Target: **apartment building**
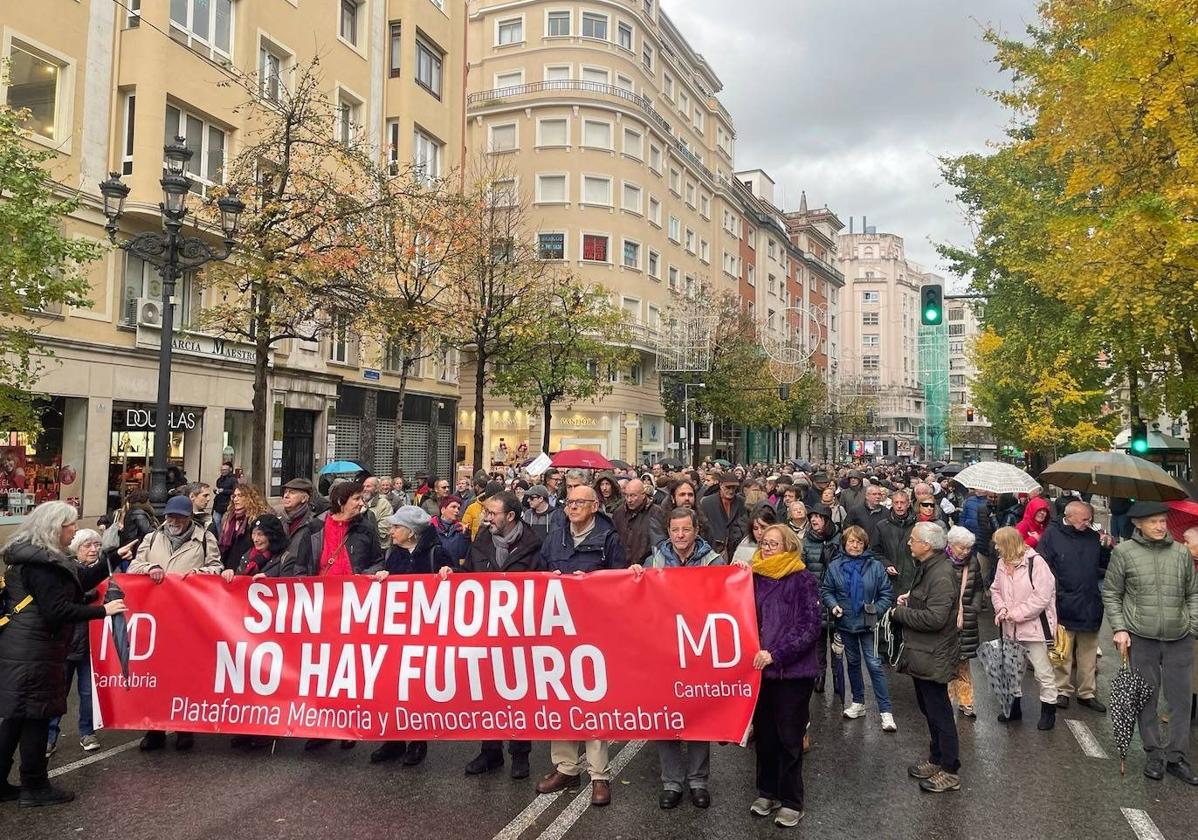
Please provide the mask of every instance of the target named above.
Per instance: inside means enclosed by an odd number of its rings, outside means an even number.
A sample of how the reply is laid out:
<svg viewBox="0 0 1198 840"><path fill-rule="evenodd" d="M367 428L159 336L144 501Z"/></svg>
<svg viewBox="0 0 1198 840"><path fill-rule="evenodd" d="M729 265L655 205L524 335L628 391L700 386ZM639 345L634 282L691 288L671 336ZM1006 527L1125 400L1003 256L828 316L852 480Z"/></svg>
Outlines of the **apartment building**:
<svg viewBox="0 0 1198 840"><path fill-rule="evenodd" d="M846 279L846 289L840 303L841 327L839 374L842 390L867 396L875 407L876 423L873 439L861 441L860 454L903 457L920 454L915 451L925 423L925 399L920 380L919 335L920 327L919 286L930 282L942 285L944 280L906 259L903 237L877 231L863 222L864 233L839 234L837 241L839 266Z"/></svg>
<svg viewBox="0 0 1198 840"><path fill-rule="evenodd" d="M464 14L461 4L436 0L236 0L47 0L40 3L7 3L0 24L0 58L9 63L9 78L0 88L0 101L31 109L32 141L55 151L50 170L64 193L80 193L85 203L67 224L71 234L99 241L106 239L97 184L110 172L120 172L131 191L118 239L158 228L163 141L181 135L195 154L188 167L198 198L222 180L224 164L239 152L246 130L236 109L248 93L229 82L232 74L254 74L265 98L287 83L291 69L317 55L338 111L336 130L398 161L416 160L435 172L461 160ZM116 248L89 268L93 306L45 314L44 343L53 353L36 388L47 398L43 434L35 440L10 432L3 443L20 456L39 498L75 499L89 518L112 508L147 472L155 428L161 285L155 268ZM267 487L297 476L312 476L330 457L354 457L382 472L395 468L384 418L395 415L396 359L346 332L320 343L293 342L280 346L272 362L267 438L276 444ZM250 472L252 349L193 328L209 297L198 277L187 275L178 286L170 418L171 460L193 479L213 480L223 459ZM405 406L405 467L452 468L458 385L452 357L441 356L418 370Z"/></svg>
<svg viewBox="0 0 1198 840"><path fill-rule="evenodd" d="M738 277L719 263L737 240L721 227L731 188L735 135L731 117L716 98L722 86L711 65L695 51L655 0L594 0L590 2L480 0L468 6L467 145L472 154L484 155L510 177L512 190L524 203L541 258L559 262L581 279L605 286L631 322L628 340L640 359L626 370L609 372L614 392L597 402L554 409L549 448L588 447L628 461L656 460L679 448L664 418L655 363L663 322L679 295L696 294L703 289L737 288ZM484 447L491 458L518 451L522 443L536 452L541 440L540 420L491 395L484 424ZM464 393L458 435L468 448L474 421L470 395Z"/></svg>

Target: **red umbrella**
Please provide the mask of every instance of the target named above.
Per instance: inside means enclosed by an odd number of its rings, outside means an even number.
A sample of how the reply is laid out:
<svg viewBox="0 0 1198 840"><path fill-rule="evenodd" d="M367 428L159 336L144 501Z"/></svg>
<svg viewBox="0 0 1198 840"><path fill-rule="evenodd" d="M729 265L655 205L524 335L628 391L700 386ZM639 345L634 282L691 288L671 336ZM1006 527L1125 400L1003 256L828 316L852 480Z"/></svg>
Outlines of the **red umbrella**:
<svg viewBox="0 0 1198 840"><path fill-rule="evenodd" d="M613 465L609 460L600 453L595 451L582 449L566 449L558 452L551 457L551 466L563 468L611 469Z"/></svg>
<svg viewBox="0 0 1198 840"><path fill-rule="evenodd" d="M1169 511L1167 515L1167 524L1169 532L1176 541L1183 542L1183 535L1186 530L1198 525L1198 501L1186 500L1168 502Z"/></svg>

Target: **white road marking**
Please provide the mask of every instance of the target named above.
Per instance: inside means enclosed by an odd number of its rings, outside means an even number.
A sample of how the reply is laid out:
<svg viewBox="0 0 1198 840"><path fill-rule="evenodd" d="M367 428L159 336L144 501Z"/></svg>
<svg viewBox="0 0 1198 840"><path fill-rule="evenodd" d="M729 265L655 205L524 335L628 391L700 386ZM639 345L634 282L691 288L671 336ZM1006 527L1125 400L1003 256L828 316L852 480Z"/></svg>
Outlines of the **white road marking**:
<svg viewBox="0 0 1198 840"><path fill-rule="evenodd" d="M536 840L560 840L590 807L590 790L586 785L569 805L539 836ZM613 783L620 773L646 744L644 740L629 741L609 764Z"/></svg>
<svg viewBox="0 0 1198 840"><path fill-rule="evenodd" d="M51 770L47 775L51 778L56 777L91 764L96 763L139 746L140 737L101 752L89 755L81 759Z"/></svg>
<svg viewBox="0 0 1198 840"><path fill-rule="evenodd" d="M1139 840L1165 840L1164 836L1146 812L1140 810L1128 808L1121 808L1122 813Z"/></svg>
<svg viewBox="0 0 1198 840"><path fill-rule="evenodd" d="M541 814L553 804L561 795L561 791L551 794L537 795L532 802L493 838L493 840L515 840L537 820Z"/></svg>
<svg viewBox="0 0 1198 840"><path fill-rule="evenodd" d="M1087 725L1080 720L1066 719L1065 722L1079 744L1086 756L1096 759L1108 759L1109 757Z"/></svg>

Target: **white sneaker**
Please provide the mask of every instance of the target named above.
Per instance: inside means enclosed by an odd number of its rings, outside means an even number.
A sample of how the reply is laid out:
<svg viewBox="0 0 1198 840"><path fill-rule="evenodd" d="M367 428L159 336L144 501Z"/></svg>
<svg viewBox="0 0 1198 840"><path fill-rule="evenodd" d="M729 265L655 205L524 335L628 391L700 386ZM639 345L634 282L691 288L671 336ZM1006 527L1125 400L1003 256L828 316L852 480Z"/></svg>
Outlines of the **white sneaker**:
<svg viewBox="0 0 1198 840"><path fill-rule="evenodd" d="M763 797L757 797L751 804L750 810L753 815L760 816L768 816L782 807L782 803L778 800L774 800Z"/></svg>
<svg viewBox="0 0 1198 840"><path fill-rule="evenodd" d="M865 704L853 702L843 710L843 717L850 719L857 719L863 717L866 713L866 709Z"/></svg>
<svg viewBox="0 0 1198 840"><path fill-rule="evenodd" d="M101 748L101 744L98 738L95 734L85 736L80 739L80 745L85 752L92 752Z"/></svg>
<svg viewBox="0 0 1198 840"><path fill-rule="evenodd" d="M797 825L801 819L805 816L805 812L795 810L790 808L782 807L776 813L774 821L775 825L781 827L793 827Z"/></svg>
<svg viewBox="0 0 1198 840"><path fill-rule="evenodd" d="M884 732L897 732L897 726L892 713L888 712L881 712L881 727Z"/></svg>

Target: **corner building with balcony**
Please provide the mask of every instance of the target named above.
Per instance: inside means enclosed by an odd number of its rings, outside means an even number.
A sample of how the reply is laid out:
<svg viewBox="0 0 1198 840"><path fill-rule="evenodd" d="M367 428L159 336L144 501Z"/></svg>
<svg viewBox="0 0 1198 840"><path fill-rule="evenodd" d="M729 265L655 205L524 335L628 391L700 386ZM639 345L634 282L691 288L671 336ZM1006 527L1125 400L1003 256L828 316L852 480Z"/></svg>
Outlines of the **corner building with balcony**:
<svg viewBox="0 0 1198 840"><path fill-rule="evenodd" d="M485 155L513 179L512 189L522 198L542 258L559 261L584 281L603 285L629 317L629 340L641 359L627 369L610 372L613 393L594 404L555 405L549 448L586 447L632 462L658 460L678 450L661 403L655 360L660 328L677 296L704 290L737 290L738 277L720 270L721 219L725 208L737 209L731 198L735 132L730 116L716 98L722 84L704 58L694 51L655 0L591 0L587 2L484 0L469 5L466 140L471 155ZM542 439L539 414L521 412L497 396L488 395L484 439L487 462L513 457L523 443L535 454ZM465 407L459 413L458 439L465 443L468 464L475 416ZM463 393L462 407L472 405L471 394Z"/></svg>
<svg viewBox="0 0 1198 840"><path fill-rule="evenodd" d="M64 226L71 236L106 241L98 184L110 172L120 173L131 191L117 239L159 228L164 141L181 134L191 151L192 211L246 141L246 119L235 109L253 93L229 83L234 72L253 76L267 99L297 66L319 55L327 92L338 109L337 131L399 161L415 160L436 171L456 165L462 156L463 4L438 0L98 0L46 0L38 3L5 3L0 20L0 59L12 69L0 83L0 102L30 111L31 142L55 152L47 167L61 194L81 196L82 204ZM44 401L43 434L35 438L0 429L0 449L23 463L26 491L19 507L55 498L74 501L89 520L113 508L148 475L154 433L162 291L156 268L113 248L88 268L92 306L39 314L42 342L52 353L35 388ZM380 473L394 469L384 419L394 409L398 359L343 330L318 342L288 341L277 345L271 363L265 483L273 496L290 477L312 477L331 458L359 458ZM175 295L176 331L171 377L170 460L192 480L214 481L224 459L253 474L250 452L253 349L193 328L211 295L197 276L184 275ZM426 360L413 378L405 405L405 469L452 470L457 392L456 365L450 355ZM0 532L21 520L6 494L0 510Z"/></svg>

